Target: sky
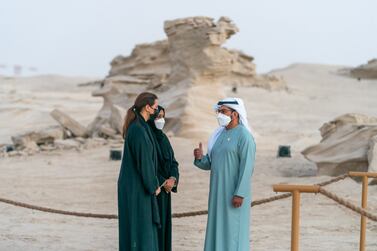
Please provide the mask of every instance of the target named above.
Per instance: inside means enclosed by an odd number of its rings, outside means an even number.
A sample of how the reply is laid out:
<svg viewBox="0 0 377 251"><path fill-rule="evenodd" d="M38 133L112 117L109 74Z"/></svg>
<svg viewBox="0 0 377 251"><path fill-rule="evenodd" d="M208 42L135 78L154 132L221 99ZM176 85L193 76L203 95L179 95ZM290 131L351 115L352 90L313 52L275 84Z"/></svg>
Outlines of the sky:
<svg viewBox="0 0 377 251"><path fill-rule="evenodd" d="M136 44L152 42L166 38L163 28L163 21L192 16L208 16L217 19L222 16L230 17L240 30L224 46L228 48L239 49L254 57L258 73L264 73L277 68L282 68L294 63L316 63L355 66L365 63L370 59L377 58L377 0L317 0L313 1L303 0L235 0L231 1L219 0L193 0L187 1L169 0L37 0L0 0L0 75L14 75L14 65L20 65L22 69L21 75L46 74L58 74L62 75L104 77L110 69L110 61L117 55L129 55Z"/></svg>

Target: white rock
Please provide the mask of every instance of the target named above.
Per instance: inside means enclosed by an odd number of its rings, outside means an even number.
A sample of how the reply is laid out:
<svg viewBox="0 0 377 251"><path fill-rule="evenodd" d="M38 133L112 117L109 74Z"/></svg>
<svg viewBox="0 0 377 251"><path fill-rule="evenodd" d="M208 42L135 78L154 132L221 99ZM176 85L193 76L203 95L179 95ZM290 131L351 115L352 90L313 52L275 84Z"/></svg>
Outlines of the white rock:
<svg viewBox="0 0 377 251"><path fill-rule="evenodd" d="M222 46L229 38L238 32L237 26L227 17L222 17L217 21L209 17L199 16L166 21L163 26L168 39L149 44L141 44L136 46L130 56L117 56L111 63L111 69L109 75L104 81L102 87L91 94L97 97L103 97L103 105L96 118L88 127L91 136L99 135L100 127L108 123L120 134L125 112L117 113L111 112L116 107L127 110L133 103L137 94L146 91L156 92L168 112L167 123L164 131L171 131L178 136L190 135L192 131L184 131L191 126L184 125L183 118L190 117L190 119L201 120L201 116L207 116L213 113L211 108L214 102L225 95L217 85L237 86L241 85L254 86L272 90L283 90L288 89L283 79L270 75L257 75L255 69L254 58L240 51L228 49ZM202 87L210 85L212 100L202 93L196 93L195 87ZM209 104L208 110L194 116L189 112L201 106L203 101ZM196 100L202 96L203 100L189 103L187 95ZM169 95L170 90L175 91L176 95ZM170 96L164 99L164 95ZM202 135L208 135L205 131Z"/></svg>
<svg viewBox="0 0 377 251"><path fill-rule="evenodd" d="M42 129L38 131L33 131L22 134L21 135L13 136L11 138L14 144L17 148L23 149L27 148L36 149L35 145L46 144L52 143L53 142L58 139L62 139L63 137L63 129L59 126L52 126L54 127L49 127Z"/></svg>
<svg viewBox="0 0 377 251"><path fill-rule="evenodd" d="M87 131L85 127L75 120L68 115L57 109L54 109L50 114L61 126L67 129L71 132L72 132L73 136L86 137L87 135Z"/></svg>
<svg viewBox="0 0 377 251"><path fill-rule="evenodd" d="M369 172L373 172L377 173L377 136L375 136L371 138L369 142L368 160L368 164L369 162L368 170Z"/></svg>
<svg viewBox="0 0 377 251"><path fill-rule="evenodd" d="M111 128L115 130L115 132L121 134L123 130L124 119L125 119L127 112L127 110L117 105L113 105L111 108L110 124Z"/></svg>
<svg viewBox="0 0 377 251"><path fill-rule="evenodd" d="M104 145L106 145L108 143L105 139L101 138L88 138L84 145L85 150L86 149L89 149L97 147Z"/></svg>
<svg viewBox="0 0 377 251"><path fill-rule="evenodd" d="M78 149L80 145L80 143L73 139L66 139L64 140L58 140L54 141L54 146L55 146L59 149L65 149L63 150L74 149Z"/></svg>
<svg viewBox="0 0 377 251"><path fill-rule="evenodd" d="M323 139L319 144L309 147L301 153L308 159L316 163L318 168L318 173L322 175L337 175L345 173L349 171L368 171L368 151L370 148L370 141L377 133L377 119L375 118L359 114L346 114L339 117L334 120L324 124L320 129Z"/></svg>

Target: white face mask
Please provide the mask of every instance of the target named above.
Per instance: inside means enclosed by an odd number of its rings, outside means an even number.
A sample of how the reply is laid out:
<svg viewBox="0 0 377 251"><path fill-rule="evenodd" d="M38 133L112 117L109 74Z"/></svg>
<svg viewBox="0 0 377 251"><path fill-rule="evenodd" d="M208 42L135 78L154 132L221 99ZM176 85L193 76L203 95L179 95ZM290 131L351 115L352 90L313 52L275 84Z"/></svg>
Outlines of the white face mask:
<svg viewBox="0 0 377 251"><path fill-rule="evenodd" d="M231 117L228 116L221 113L219 113L217 117L218 124L223 127L226 127L231 121Z"/></svg>
<svg viewBox="0 0 377 251"><path fill-rule="evenodd" d="M162 130L164 126L165 122L165 119L163 118L158 119L154 120L155 125L157 129Z"/></svg>

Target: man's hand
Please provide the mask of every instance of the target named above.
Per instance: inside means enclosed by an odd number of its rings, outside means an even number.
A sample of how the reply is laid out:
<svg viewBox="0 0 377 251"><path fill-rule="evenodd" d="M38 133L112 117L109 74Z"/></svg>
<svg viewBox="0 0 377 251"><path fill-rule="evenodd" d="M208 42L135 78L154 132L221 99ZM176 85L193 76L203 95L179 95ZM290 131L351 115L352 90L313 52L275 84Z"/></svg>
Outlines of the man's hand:
<svg viewBox="0 0 377 251"><path fill-rule="evenodd" d="M196 160L201 160L203 157L203 153L202 144L200 141L199 146L199 148L195 148L194 151L194 156Z"/></svg>
<svg viewBox="0 0 377 251"><path fill-rule="evenodd" d="M237 196L233 196L232 203L233 207L238 208L242 206L243 201L243 197Z"/></svg>
<svg viewBox="0 0 377 251"><path fill-rule="evenodd" d="M161 189L159 186L155 192L155 195L158 196L161 191Z"/></svg>
<svg viewBox="0 0 377 251"><path fill-rule="evenodd" d="M172 178L170 178L166 180L164 186L165 191L169 193L170 191L171 193L171 191L174 186L176 181Z"/></svg>

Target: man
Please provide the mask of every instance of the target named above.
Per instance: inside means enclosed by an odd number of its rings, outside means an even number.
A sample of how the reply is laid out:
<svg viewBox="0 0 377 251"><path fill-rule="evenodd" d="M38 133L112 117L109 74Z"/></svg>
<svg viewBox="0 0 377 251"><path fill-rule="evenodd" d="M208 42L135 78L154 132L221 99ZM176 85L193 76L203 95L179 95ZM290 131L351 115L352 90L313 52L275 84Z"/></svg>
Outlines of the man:
<svg viewBox="0 0 377 251"><path fill-rule="evenodd" d="M204 157L201 143L199 143L199 148L194 149L194 165L202 169L211 171L210 180L210 191L208 203L208 216L204 251L245 251L249 250L249 234L251 193L250 184L254 166L256 145L247 121L247 114L242 99L236 98L228 98L218 102L215 108L218 115L217 119L220 126L213 134L208 143L208 152Z"/></svg>

